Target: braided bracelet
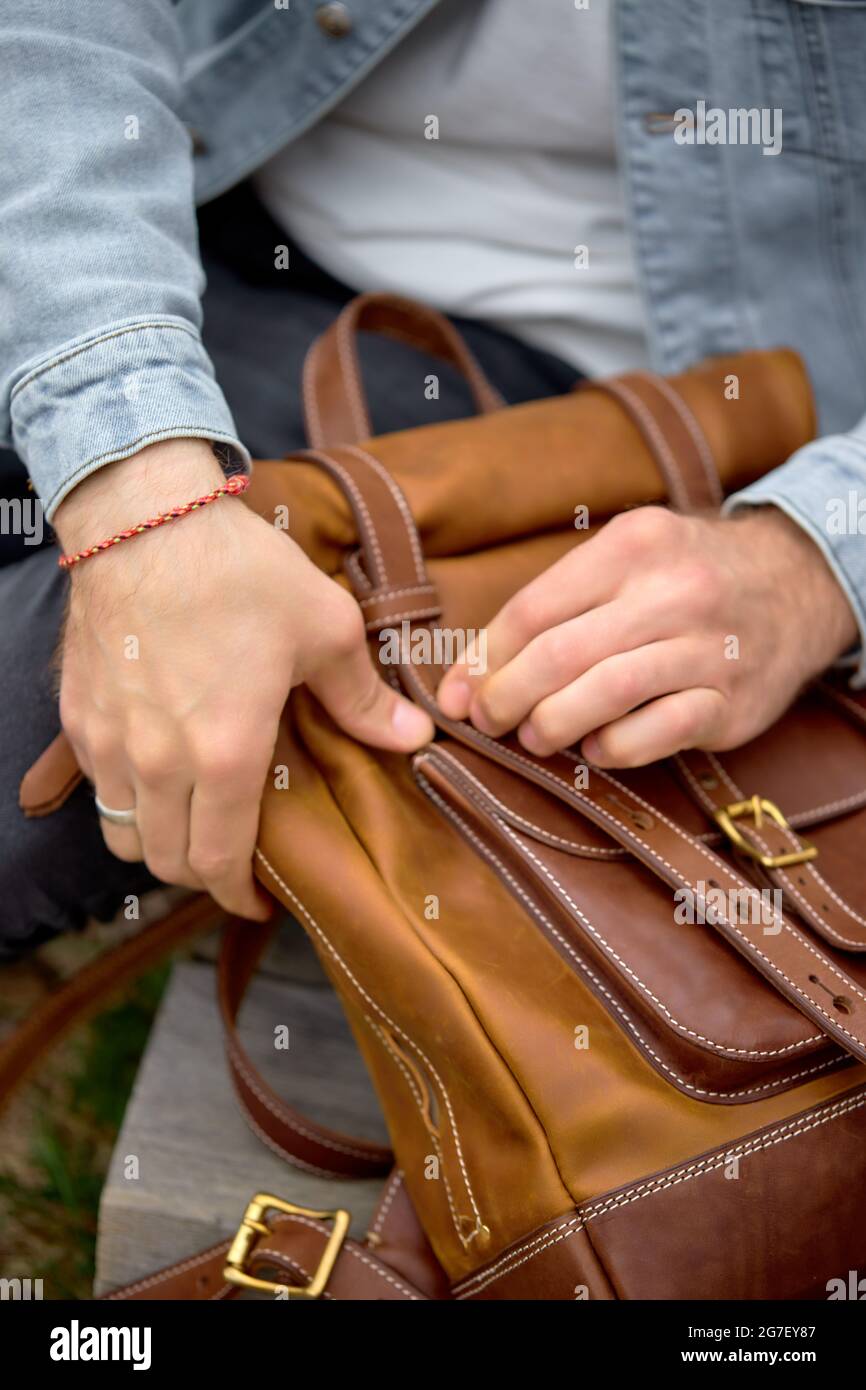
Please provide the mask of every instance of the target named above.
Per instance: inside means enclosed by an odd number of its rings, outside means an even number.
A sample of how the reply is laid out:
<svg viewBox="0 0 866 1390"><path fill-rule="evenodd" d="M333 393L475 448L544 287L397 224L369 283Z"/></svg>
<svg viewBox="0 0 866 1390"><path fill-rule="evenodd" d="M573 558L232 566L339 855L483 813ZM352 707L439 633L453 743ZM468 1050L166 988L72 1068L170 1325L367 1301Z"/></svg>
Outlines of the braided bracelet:
<svg viewBox="0 0 866 1390"><path fill-rule="evenodd" d="M218 488L188 503L177 506L166 512L120 532L109 538L82 551L72 554L61 554L58 560L59 568L68 569L85 560L122 542L188 514L217 500L224 495L236 496L241 494L249 487L250 481L249 477L242 475L234 475Z"/></svg>

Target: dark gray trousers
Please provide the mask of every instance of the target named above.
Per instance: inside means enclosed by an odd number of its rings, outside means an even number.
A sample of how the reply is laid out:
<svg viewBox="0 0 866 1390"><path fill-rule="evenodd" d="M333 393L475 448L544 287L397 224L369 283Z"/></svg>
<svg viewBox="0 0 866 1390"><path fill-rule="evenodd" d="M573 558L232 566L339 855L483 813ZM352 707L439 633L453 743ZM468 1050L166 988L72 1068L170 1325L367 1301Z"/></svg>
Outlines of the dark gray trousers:
<svg viewBox="0 0 866 1390"><path fill-rule="evenodd" d="M56 568L57 551L49 536L42 548L25 545L21 536L0 535L0 959L8 959L62 931L83 926L88 918L110 919L130 893L139 895L155 883L144 867L116 860L105 848L88 786L80 786L62 809L45 819L25 820L17 804L20 778L59 729L53 660L63 613L67 580ZM247 188L241 186L200 212L201 254L209 280L204 303L204 339L240 434L255 457L274 457L305 444L300 396L302 361L309 345L352 293L292 247L288 271L274 268L275 248L286 239ZM375 432L390 431L470 414L473 405L458 375L401 344L365 335L360 354ZM456 320L486 372L510 404L561 393L571 387L576 373L563 362L482 324ZM14 455L0 451L0 497L24 496L27 475ZM439 401L427 401L421 383L432 369L440 378Z"/></svg>

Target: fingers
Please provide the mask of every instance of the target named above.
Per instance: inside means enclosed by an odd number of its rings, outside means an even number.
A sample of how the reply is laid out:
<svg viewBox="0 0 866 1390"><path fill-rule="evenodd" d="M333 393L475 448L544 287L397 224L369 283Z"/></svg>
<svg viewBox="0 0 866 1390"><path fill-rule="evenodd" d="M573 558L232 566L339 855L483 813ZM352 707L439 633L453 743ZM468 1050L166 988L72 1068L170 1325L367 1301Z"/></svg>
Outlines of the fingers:
<svg viewBox="0 0 866 1390"><path fill-rule="evenodd" d="M151 728L114 750L111 757L96 758L99 799L114 809L136 809L136 827L121 827L102 819L101 824L108 849L124 860L143 859L154 876L165 882L210 893L227 911L264 921L270 914L269 898L255 883L252 868L262 789L276 735L275 725L264 738L258 732L255 744L238 737L233 729L222 733L213 726L197 746L175 745L163 730Z"/></svg>
<svg viewBox="0 0 866 1390"><path fill-rule="evenodd" d="M717 731L722 726L725 715L725 699L718 690L706 688L691 688L658 699L599 730L583 740L582 751L587 760L603 767L635 767L668 757L686 748L717 745Z"/></svg>
<svg viewBox="0 0 866 1390"><path fill-rule="evenodd" d="M538 703L518 730L518 738L529 751L544 756L575 743L591 732L620 718L650 700L691 687L701 680L702 672L709 665L703 646L696 639L686 638L672 641L654 643L626 652L620 652L592 666L576 680Z"/></svg>
<svg viewBox="0 0 866 1390"><path fill-rule="evenodd" d="M88 750L89 774L100 802L112 810L124 811L137 808L137 799L132 777L122 745L112 745L97 753L92 743ZM138 825L121 826L100 817L100 824L106 845L116 857L127 862L139 862L145 858Z"/></svg>
<svg viewBox="0 0 866 1390"><path fill-rule="evenodd" d="M645 508L613 520L590 539L578 545L509 600L487 627L486 680L496 673L541 634L610 602L618 591L628 562L651 544L654 532L667 525L662 508ZM455 664L440 683L436 698L443 712L450 718L465 719L479 685L468 660Z"/></svg>
<svg viewBox="0 0 866 1390"><path fill-rule="evenodd" d="M254 739L239 740L235 731L212 729L195 759L197 770L190 803L188 865L219 904L228 911L257 920L267 920L271 911L271 898L255 883L253 864L263 788L270 766L279 723L276 719Z"/></svg>
<svg viewBox="0 0 866 1390"><path fill-rule="evenodd" d="M307 683L338 725L348 733L371 746L401 752L412 752L433 738L434 727L430 716L388 686L378 674L367 647L363 616L353 603L351 608L342 609L340 621L343 625L339 633L335 633L327 662L307 678Z"/></svg>
<svg viewBox="0 0 866 1390"><path fill-rule="evenodd" d="M136 815L138 831L146 864L154 876L165 882L202 891L207 885L189 866L189 833L192 786L187 778L179 780L145 784L139 780L136 785Z"/></svg>
<svg viewBox="0 0 866 1390"><path fill-rule="evenodd" d="M617 651L627 650L650 640L641 611L617 601L602 606L540 634L512 659L475 689L468 714L477 728L491 736L498 736L518 726L545 698L570 685L585 672ZM583 732L595 726L591 723Z"/></svg>
<svg viewBox="0 0 866 1390"><path fill-rule="evenodd" d="M228 911L255 920L267 920L271 911L269 898L255 882L252 867L260 813L261 785L254 792L249 788L240 801L227 781L213 780L197 782L191 801L189 864L218 903Z"/></svg>

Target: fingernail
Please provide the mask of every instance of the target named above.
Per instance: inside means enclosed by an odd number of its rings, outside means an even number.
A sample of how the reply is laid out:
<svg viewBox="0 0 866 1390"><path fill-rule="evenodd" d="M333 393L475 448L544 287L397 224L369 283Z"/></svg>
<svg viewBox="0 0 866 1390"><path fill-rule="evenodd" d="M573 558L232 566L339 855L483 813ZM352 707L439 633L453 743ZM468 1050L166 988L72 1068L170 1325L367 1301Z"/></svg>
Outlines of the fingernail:
<svg viewBox="0 0 866 1390"><path fill-rule="evenodd" d="M589 735L581 741L581 752L586 759L591 762L597 762L601 756L601 749L598 739L593 735Z"/></svg>
<svg viewBox="0 0 866 1390"><path fill-rule="evenodd" d="M402 744L413 747L430 740L433 733L432 721L425 711L405 700L400 699L394 704L392 715L392 729Z"/></svg>
<svg viewBox="0 0 866 1390"><path fill-rule="evenodd" d="M437 692L437 701L447 717L454 719L465 719L468 715L473 693L472 689L467 680L461 679L456 679L449 682L445 681L441 683Z"/></svg>
<svg viewBox="0 0 866 1390"><path fill-rule="evenodd" d="M533 753L540 754L540 741L531 725L527 723L520 726L518 730L518 738L523 747Z"/></svg>
<svg viewBox="0 0 866 1390"><path fill-rule="evenodd" d="M500 731L492 721L488 719L483 710L478 707L478 702L475 702L475 707L471 708L469 717L476 729L490 737L495 737Z"/></svg>

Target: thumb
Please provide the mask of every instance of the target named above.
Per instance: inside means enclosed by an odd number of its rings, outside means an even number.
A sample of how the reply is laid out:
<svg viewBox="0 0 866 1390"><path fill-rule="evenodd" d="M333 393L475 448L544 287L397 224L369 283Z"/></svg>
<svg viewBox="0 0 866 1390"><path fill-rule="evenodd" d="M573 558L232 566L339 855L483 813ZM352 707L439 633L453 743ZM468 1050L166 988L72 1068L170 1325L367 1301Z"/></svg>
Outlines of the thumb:
<svg viewBox="0 0 866 1390"><path fill-rule="evenodd" d="M396 692L378 675L363 637L359 644L335 658L308 679L307 684L340 728L357 739L374 747L410 753L430 741L434 734L433 721L427 713Z"/></svg>

